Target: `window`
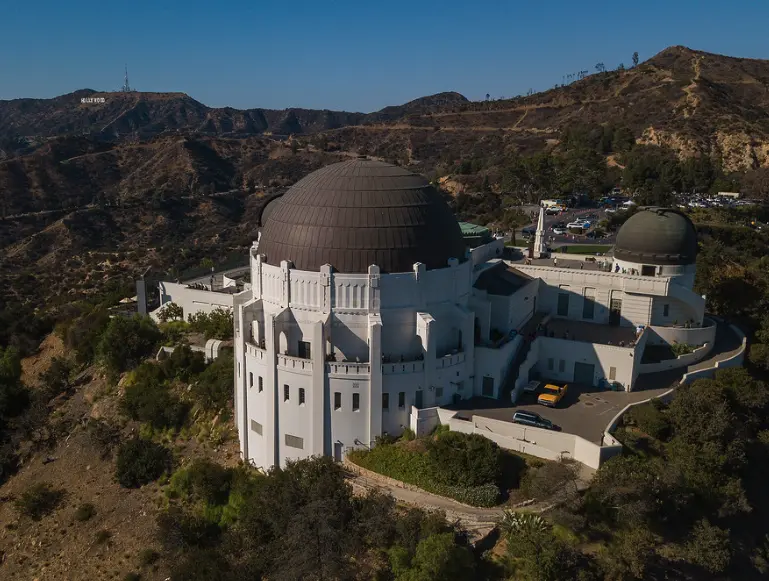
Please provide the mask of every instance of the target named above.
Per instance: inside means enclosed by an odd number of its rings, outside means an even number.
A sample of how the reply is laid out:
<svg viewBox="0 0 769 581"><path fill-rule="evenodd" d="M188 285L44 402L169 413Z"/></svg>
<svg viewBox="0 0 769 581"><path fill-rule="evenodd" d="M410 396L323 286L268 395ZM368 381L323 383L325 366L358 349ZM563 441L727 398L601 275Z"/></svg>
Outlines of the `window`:
<svg viewBox="0 0 769 581"><path fill-rule="evenodd" d="M565 317L568 316L569 310L569 294L562 292L558 294L557 315Z"/></svg>
<svg viewBox="0 0 769 581"><path fill-rule="evenodd" d="M436 398L441 398L443 395L443 387L436 387Z"/></svg>
<svg viewBox="0 0 769 581"><path fill-rule="evenodd" d="M290 397L290 390L289 385L285 384L284 385L284 401L288 401Z"/></svg>
<svg viewBox="0 0 769 581"><path fill-rule="evenodd" d="M642 265L641 270L641 275L644 276L654 276L655 274L655 266L651 265Z"/></svg>
<svg viewBox="0 0 769 581"><path fill-rule="evenodd" d="M294 448L303 449L303 438L287 434L285 436L285 445Z"/></svg>
<svg viewBox="0 0 769 581"><path fill-rule="evenodd" d="M311 346L310 342L300 341L298 343L298 358L309 359L311 358Z"/></svg>
<svg viewBox="0 0 769 581"><path fill-rule="evenodd" d="M249 372L249 388L252 388L254 384L254 377L253 372Z"/></svg>
<svg viewBox="0 0 769 581"><path fill-rule="evenodd" d="M383 392L382 395L382 409L385 411L389 410L389 393Z"/></svg>
<svg viewBox="0 0 769 581"><path fill-rule="evenodd" d="M415 395L415 399L414 406L418 409L422 409L423 407L423 390L420 389L416 391Z"/></svg>
<svg viewBox="0 0 769 581"><path fill-rule="evenodd" d="M252 431L260 435L262 435L262 425L259 423L253 420L250 421Z"/></svg>
<svg viewBox="0 0 769 581"><path fill-rule="evenodd" d="M669 317L669 304L664 304L663 307L663 316L665 317Z"/></svg>
<svg viewBox="0 0 769 581"><path fill-rule="evenodd" d="M559 373L563 373L565 370L565 360L561 360L563 359L559 360Z"/></svg>
<svg viewBox="0 0 769 581"><path fill-rule="evenodd" d="M305 389L303 388L299 388L299 405L304 405L305 403Z"/></svg>
<svg viewBox="0 0 769 581"><path fill-rule="evenodd" d="M547 369L551 371L554 369L554 359L552 358L548 358L547 361Z"/></svg>
<svg viewBox="0 0 769 581"><path fill-rule="evenodd" d="M615 380L616 378L616 367L610 367L609 375L609 379L611 380Z"/></svg>
<svg viewBox="0 0 769 581"><path fill-rule="evenodd" d="M238 377L242 376L241 375L241 364L242 363L238 362Z"/></svg>
<svg viewBox="0 0 769 581"><path fill-rule="evenodd" d="M401 408L405 408L405 392L399 392L398 397L398 407Z"/></svg>
<svg viewBox="0 0 769 581"><path fill-rule="evenodd" d="M263 378L264 377L260 376L258 378L258 391L261 392L263 391Z"/></svg>
<svg viewBox="0 0 769 581"><path fill-rule="evenodd" d="M359 411L360 407L360 394L358 393L353 393L352 396L352 410L355 411Z"/></svg>
<svg viewBox="0 0 769 581"><path fill-rule="evenodd" d="M340 392L335 392L334 395L334 410L340 410L342 406L341 402L342 398Z"/></svg>

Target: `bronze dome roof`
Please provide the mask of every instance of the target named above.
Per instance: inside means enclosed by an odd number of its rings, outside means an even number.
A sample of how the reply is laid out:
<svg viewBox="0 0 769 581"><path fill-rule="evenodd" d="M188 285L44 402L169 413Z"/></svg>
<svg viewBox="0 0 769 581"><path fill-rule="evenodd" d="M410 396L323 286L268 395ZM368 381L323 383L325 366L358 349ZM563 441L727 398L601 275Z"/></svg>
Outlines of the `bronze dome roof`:
<svg viewBox="0 0 769 581"><path fill-rule="evenodd" d="M370 265L377 264L383 273L410 272L416 262L424 263L428 269L444 268L451 257L465 261L466 247L458 222L441 196L424 178L395 165L366 159L356 159L326 166L308 175L291 187L270 209L269 216L264 222L257 252L264 255L268 264L278 266L283 259L292 262L296 270L319 271L322 265L329 264L339 273L365 273Z"/></svg>
<svg viewBox="0 0 769 581"><path fill-rule="evenodd" d="M697 251L697 234L694 226L690 219L678 210L652 207L641 209L627 220L619 230L613 254L616 259L636 263L655 265L685 265L695 263Z"/></svg>

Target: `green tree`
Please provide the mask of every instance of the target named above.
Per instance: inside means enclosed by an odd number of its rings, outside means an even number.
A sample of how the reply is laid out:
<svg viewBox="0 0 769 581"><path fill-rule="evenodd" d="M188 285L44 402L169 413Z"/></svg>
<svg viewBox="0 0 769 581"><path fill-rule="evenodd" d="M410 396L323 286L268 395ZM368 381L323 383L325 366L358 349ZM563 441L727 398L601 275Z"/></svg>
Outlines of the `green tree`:
<svg viewBox="0 0 769 581"><path fill-rule="evenodd" d="M402 552L398 561L396 577L396 581L454 581L471 580L475 578L475 565L472 553L466 547L455 545L453 533L443 533L429 536L418 544L415 555L407 569L403 567Z"/></svg>
<svg viewBox="0 0 769 581"><path fill-rule="evenodd" d="M47 369L40 377L41 382L44 386L46 393L50 395L55 395L68 390L71 384L70 377L72 370L71 362L67 359L59 357L53 357Z"/></svg>
<svg viewBox="0 0 769 581"><path fill-rule="evenodd" d="M206 409L217 410L227 407L233 397L233 377L234 361L232 351L224 350L217 359L207 366L193 386L192 391L197 401Z"/></svg>
<svg viewBox="0 0 769 581"><path fill-rule="evenodd" d="M478 486L490 483L496 484L500 480L501 452L497 444L481 435L447 431L439 434L430 442L428 450L428 458L435 470L435 480L453 486Z"/></svg>
<svg viewBox="0 0 769 581"><path fill-rule="evenodd" d="M234 329L233 314L231 310L222 308L218 308L209 313L200 312L189 315L188 321L192 329L196 332L203 333L206 339L214 339L227 340L232 338L234 334Z"/></svg>
<svg viewBox="0 0 769 581"><path fill-rule="evenodd" d="M683 552L688 561L700 566L715 574L723 573L728 566L731 558L730 553L729 531L710 524L705 518L697 522L692 532L691 538L685 545Z"/></svg>
<svg viewBox="0 0 769 581"><path fill-rule="evenodd" d="M161 366L154 363L142 363L132 374L126 385L122 406L125 412L134 420L150 423L154 428L163 429L169 427L179 428L183 423L187 414L187 406L171 393L167 384L167 378Z"/></svg>
<svg viewBox="0 0 769 581"><path fill-rule="evenodd" d="M110 371L119 373L135 367L146 357L152 355L162 336L160 331L154 322L148 317L136 315L130 319L118 316L111 319L100 339L97 350L98 355Z"/></svg>
<svg viewBox="0 0 769 581"><path fill-rule="evenodd" d="M160 310L158 314L159 320L164 323L173 320L184 320L184 312L182 307L171 302L164 305Z"/></svg>
<svg viewBox="0 0 769 581"><path fill-rule="evenodd" d="M639 54L637 51L633 53L632 57L633 67L637 66L639 62Z"/></svg>

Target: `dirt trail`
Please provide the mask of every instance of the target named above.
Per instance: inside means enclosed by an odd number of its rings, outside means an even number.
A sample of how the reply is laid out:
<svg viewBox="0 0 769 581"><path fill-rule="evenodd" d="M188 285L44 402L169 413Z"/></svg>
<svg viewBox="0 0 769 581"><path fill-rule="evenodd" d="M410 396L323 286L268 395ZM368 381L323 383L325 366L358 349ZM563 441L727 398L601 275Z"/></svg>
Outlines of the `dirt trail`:
<svg viewBox="0 0 769 581"><path fill-rule="evenodd" d="M694 114L699 104L699 98L693 92L696 87L701 75L701 57L694 56L692 60L692 65L694 74L690 83L690 84L683 88L683 90L686 95L686 105L683 112L684 117L689 117Z"/></svg>

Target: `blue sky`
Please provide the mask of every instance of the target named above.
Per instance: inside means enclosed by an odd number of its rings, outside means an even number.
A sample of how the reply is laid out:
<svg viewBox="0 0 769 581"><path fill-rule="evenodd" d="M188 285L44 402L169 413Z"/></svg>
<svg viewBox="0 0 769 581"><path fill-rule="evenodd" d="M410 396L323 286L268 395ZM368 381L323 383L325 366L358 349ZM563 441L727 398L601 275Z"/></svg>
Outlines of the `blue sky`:
<svg viewBox="0 0 769 581"><path fill-rule="evenodd" d="M769 0L653 0L612 3L583 0L496 1L486 0L293 1L260 0L219 2L191 0L184 2L136 0L131 2L39 0L22 2L3 0L0 15L0 100L22 97L50 97L84 88L112 90L122 85L123 67L127 62L132 85L143 91L183 91L209 106L326 108L368 112L437 92L455 90L472 99L506 96L553 87L568 72L593 69L598 61L613 69L621 62L629 66L634 50L645 60L671 44L740 57L769 59Z"/></svg>

